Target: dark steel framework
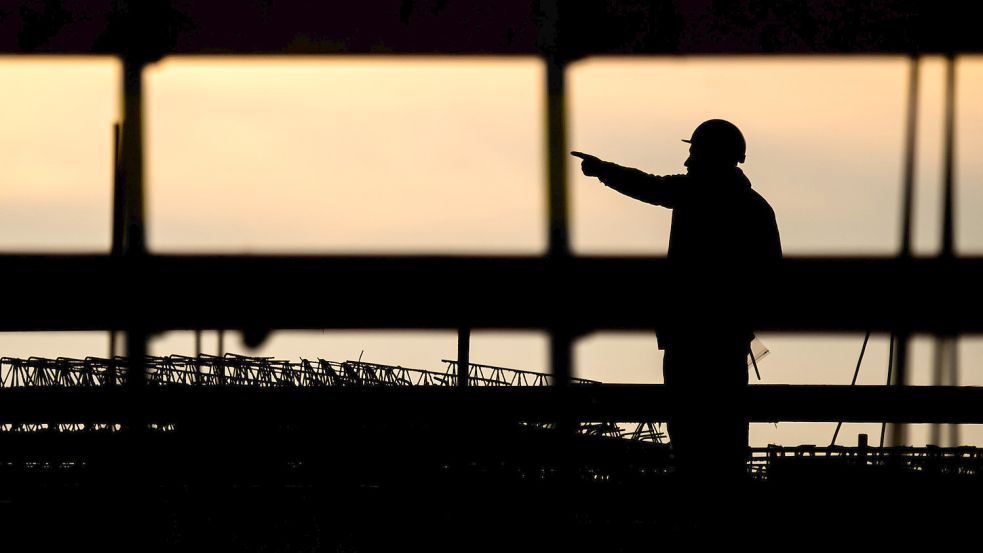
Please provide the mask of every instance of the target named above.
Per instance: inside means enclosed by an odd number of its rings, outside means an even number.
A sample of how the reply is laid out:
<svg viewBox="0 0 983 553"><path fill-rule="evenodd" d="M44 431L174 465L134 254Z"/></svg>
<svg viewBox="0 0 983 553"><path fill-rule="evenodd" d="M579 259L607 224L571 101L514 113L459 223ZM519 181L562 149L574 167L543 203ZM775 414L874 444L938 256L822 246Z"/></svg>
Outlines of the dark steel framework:
<svg viewBox="0 0 983 553"><path fill-rule="evenodd" d="M856 259L818 258L785 260L778 274L781 293L754 315L759 330L884 331L897 336L892 387L753 387L746 399L753 420L850 420L912 422L979 422L980 389L946 386L906 388L907 342L912 332L929 332L946 339L983 330L982 259L955 256L953 150L955 63L958 54L983 51L983 38L973 26L969 7L948 3L905 1L854 4L819 0L738 4L667 2L399 2L392 0L335 8L300 1L219 3L167 1L122 2L105 0L90 3L0 1L0 52L20 54L114 54L123 61L122 107L112 256L1 256L10 289L19 290L0 322L2 330L125 330L128 357L138 360L124 386L131 401L108 388L104 405L60 395L27 396L0 389L0 414L7 419L104 416L112 406L118 419L138 427L154 410L183 410L178 396L145 402L147 373L144 363L148 333L168 329L239 329L254 333L291 328L457 328L465 341L471 328L541 329L549 332L554 389L538 389L515 405L510 398L486 399L503 417L525 410L561 420L595 416L620 420L657 420L673 402L659 386L601 386L588 391L571 387L571 343L593 329L652 329L672 316L658 306L626 295L632 284L672 283L684 294L698 285L656 259L583 258L571 255L568 240L565 69L569 62L589 55L686 54L871 54L908 56L912 59L901 251L897 257ZM546 63L548 250L544 257L317 257L161 256L147 252L144 235L142 68L168 55L227 54L375 54L536 55ZM910 257L917 62L925 53L948 56L943 254L930 260ZM413 405L413 399L366 395L374 409L396 413ZM216 272L238 275L237 283L208 283L167 277ZM379 287L380 275L394 272L417 284L412 291L388 281ZM467 410L468 389L440 404L445 408ZM904 442L903 425L891 432L895 444ZM506 292L488 282L520 283ZM346 290L345 297L325 297L331 288ZM346 309L357 296L360 309Z"/></svg>
<svg viewBox="0 0 983 553"><path fill-rule="evenodd" d="M193 357L178 355L146 357L146 385L155 387L220 386L260 388L383 387L458 387L461 369L457 360L443 360L447 370L440 372L357 361L301 360L295 362L265 357L254 357L231 354L215 356L205 354ZM61 357L56 359L33 357L27 359L4 357L0 359L0 389L19 388L95 388L127 384L129 377L129 361L126 357L76 359ZM554 377L548 374L480 364L470 364L467 371L469 387L541 387L554 385ZM663 443L666 437L658 423L640 422L630 429L612 421L580 421L577 432L586 435ZM0 431L31 432L52 430L67 431L91 431L120 430L117 425L108 422L95 424L77 423L62 424L22 423L0 426ZM154 421L153 428L160 430L174 430L172 421ZM571 379L572 384L597 386L600 382L583 379ZM526 423L544 429L553 426L545 422Z"/></svg>

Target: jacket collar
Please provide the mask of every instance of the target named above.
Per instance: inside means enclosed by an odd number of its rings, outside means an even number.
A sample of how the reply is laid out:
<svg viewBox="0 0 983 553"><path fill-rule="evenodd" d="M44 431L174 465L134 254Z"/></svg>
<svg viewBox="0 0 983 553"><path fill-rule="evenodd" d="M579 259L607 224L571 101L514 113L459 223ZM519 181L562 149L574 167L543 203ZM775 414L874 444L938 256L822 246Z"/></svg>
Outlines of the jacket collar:
<svg viewBox="0 0 983 553"><path fill-rule="evenodd" d="M709 188L721 188L729 190L746 190L751 188L751 184L749 180L740 168L736 167L729 167L723 170L706 172L693 175L700 183L700 184Z"/></svg>

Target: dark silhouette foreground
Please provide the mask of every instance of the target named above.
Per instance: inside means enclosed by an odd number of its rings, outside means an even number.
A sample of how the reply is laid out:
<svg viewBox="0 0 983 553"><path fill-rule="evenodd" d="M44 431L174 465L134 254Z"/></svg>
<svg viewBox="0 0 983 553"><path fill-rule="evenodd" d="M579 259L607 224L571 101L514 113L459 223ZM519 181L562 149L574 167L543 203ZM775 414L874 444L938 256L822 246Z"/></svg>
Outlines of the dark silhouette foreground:
<svg viewBox="0 0 983 553"><path fill-rule="evenodd" d="M618 192L647 203L673 209L672 224L667 257L674 269L699 281L705 291L700 297L674 297L673 290L656 287L646 292L664 296L673 309L673 324L658 331L659 348L664 350L664 381L681 398L682 408L667 423L679 471L691 481L707 484L740 482L747 471L748 422L735 401L748 383L747 357L753 333L745 315L754 308L750 299L754 292L735 285L749 275L766 274L782 255L779 233L772 207L756 192L737 164L745 162L746 144L740 129L725 120L713 119L699 125L688 142L690 146L686 174L656 176L575 151L571 154L582 159L582 170Z"/></svg>

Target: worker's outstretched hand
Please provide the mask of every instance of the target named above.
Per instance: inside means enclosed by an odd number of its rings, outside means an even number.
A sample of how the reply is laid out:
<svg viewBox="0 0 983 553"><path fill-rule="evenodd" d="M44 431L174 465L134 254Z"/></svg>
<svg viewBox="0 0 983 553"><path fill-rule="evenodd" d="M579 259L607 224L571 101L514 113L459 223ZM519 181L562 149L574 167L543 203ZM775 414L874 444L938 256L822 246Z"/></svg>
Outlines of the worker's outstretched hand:
<svg viewBox="0 0 983 553"><path fill-rule="evenodd" d="M603 168L606 162L594 156L582 152L574 151L570 151L571 155L582 159L581 169L585 176L594 177L599 175Z"/></svg>

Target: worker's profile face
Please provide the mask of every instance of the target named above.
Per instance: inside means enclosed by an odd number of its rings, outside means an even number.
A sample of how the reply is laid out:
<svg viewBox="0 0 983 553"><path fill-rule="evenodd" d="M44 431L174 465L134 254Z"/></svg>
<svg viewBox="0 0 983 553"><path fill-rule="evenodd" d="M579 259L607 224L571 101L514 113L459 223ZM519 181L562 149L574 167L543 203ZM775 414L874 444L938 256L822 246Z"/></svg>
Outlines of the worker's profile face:
<svg viewBox="0 0 983 553"><path fill-rule="evenodd" d="M689 148L689 154L683 165L688 168L689 171L698 170L702 169L705 165L704 155L703 154L696 145L691 144Z"/></svg>

